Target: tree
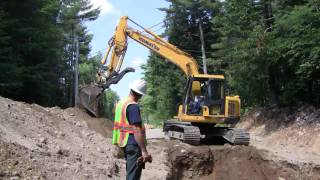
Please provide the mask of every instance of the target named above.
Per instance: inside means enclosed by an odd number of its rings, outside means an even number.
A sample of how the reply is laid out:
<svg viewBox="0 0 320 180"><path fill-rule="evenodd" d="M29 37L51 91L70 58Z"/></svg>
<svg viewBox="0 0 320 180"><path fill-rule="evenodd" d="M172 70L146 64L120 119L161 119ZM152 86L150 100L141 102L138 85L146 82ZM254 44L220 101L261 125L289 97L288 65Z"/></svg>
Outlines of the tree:
<svg viewBox="0 0 320 180"><path fill-rule="evenodd" d="M256 1L257 4L253 4L253 2L249 0L243 0L239 1L233 0L229 0L219 4L220 9L217 14L212 20L215 25L214 31L216 31L219 35L218 41L211 45L214 52L218 52L218 55L213 55L212 59L213 63L220 73L224 73L226 76L231 89L231 94L238 94L241 96L243 105L251 105L265 102L268 94L267 81L266 76L265 61L259 61L259 56L257 48L261 32L265 31L261 2Z"/></svg>
<svg viewBox="0 0 320 180"><path fill-rule="evenodd" d="M201 48L199 26L200 22L204 30L205 46L208 49L215 39L215 34L211 33L211 27L212 25L211 20L213 12L211 4L211 1L172 0L169 8L161 9L167 13L165 24L166 30L163 36L167 37L168 41L184 51L191 54L194 58L198 60L198 64L202 65L201 54ZM145 71L145 78L148 83L148 95L143 99L144 111L145 116L148 117L160 120L164 120L170 118L177 113L178 106L182 101L186 77L181 70L173 64L167 61L163 58L153 53L152 52L146 64L143 68ZM209 72L212 72L211 64L209 62ZM207 53L209 58L211 54Z"/></svg>
<svg viewBox="0 0 320 180"><path fill-rule="evenodd" d="M2 31L2 41L5 45L3 49L5 51L2 57L0 69L4 72L8 72L1 76L2 85L0 88L1 95L15 99L30 102L36 102L43 105L50 105L59 104L61 95L58 87L57 62L60 58L62 50L62 34L60 30L55 24L56 18L59 10L57 1L29 0L21 2L21 1L11 0L13 1L1 1L0 6L2 9L1 17L5 19L0 31Z"/></svg>
<svg viewBox="0 0 320 180"><path fill-rule="evenodd" d="M117 93L110 89L108 89L103 93L102 100L102 104L100 112L102 112L103 116L107 118L112 120L114 118L115 112L115 108L116 104L119 100L119 95L118 97Z"/></svg>
<svg viewBox="0 0 320 180"><path fill-rule="evenodd" d="M320 68L320 64L319 57L320 49L319 45L320 23L319 19L320 13L312 3L309 3L293 7L289 13L281 14L277 17L275 25L273 30L268 37L266 41L266 47L264 51L270 54L268 60L277 67L278 76L277 81L279 84L279 100L281 105L289 105L303 103L310 103L315 105L319 105L319 90Z"/></svg>
<svg viewBox="0 0 320 180"><path fill-rule="evenodd" d="M79 64L79 82L80 86L82 86L90 84L95 81L96 76L102 55L100 54L98 54L93 57L89 58L87 61L83 61L83 62Z"/></svg>
<svg viewBox="0 0 320 180"><path fill-rule="evenodd" d="M226 74L233 93L240 95L244 106L268 105L272 104L279 105L296 105L303 103L319 104L319 94L315 93L319 88L318 78L319 74L318 66L319 59L317 55L318 51L318 45L314 42L318 41L318 35L319 23L318 19L319 12L316 3L312 1L288 1L276 2L272 3L267 0L255 1L243 0L241 1L229 0L220 4L221 13L213 18L213 23L218 25L217 31L220 33L221 37L219 41L211 46L215 51L216 44L220 44L219 48L224 54L219 57L213 57L214 61Z"/></svg>
<svg viewBox="0 0 320 180"><path fill-rule="evenodd" d="M93 20L97 19L100 12L100 9L93 9L91 4L89 0L68 0L62 1L60 9L61 9L60 15L59 17L60 25L63 29L64 35L64 56L63 54L64 65L61 69L60 73L63 78L66 79L67 84L64 84L64 92L65 96L64 98L66 106L73 106L74 102L74 69L75 63L76 41L79 41L79 58L80 67L86 65L81 65L81 62L85 64L89 62L88 56L90 51L90 47L89 44L92 39L92 35L88 34L87 29L84 25L84 22Z"/></svg>
<svg viewBox="0 0 320 180"><path fill-rule="evenodd" d="M42 105L49 106L58 105L63 106L69 103L65 99L73 99L72 94L73 91L72 86L74 71L75 37L79 37L80 49L80 62L87 62L90 49L89 44L92 38L83 24L83 22L96 19L99 13L99 9L93 9L88 0L64 0L60 1L54 0L30 0L22 1L12 0L10 1L0 1L0 43L1 47L0 54L0 69L3 73L0 76L0 95L14 99L32 103L34 102Z"/></svg>
<svg viewBox="0 0 320 180"><path fill-rule="evenodd" d="M20 70L18 66L18 62L11 58L9 56L13 54L12 52L12 48L10 45L10 41L11 37L10 36L7 32L8 30L9 22L5 15L4 11L0 5L0 60L0 69L2 72L0 75L0 81L1 79L0 88L0 95L7 97L16 97L20 94L19 90L22 86L22 82L17 82L18 79L22 77L22 71Z"/></svg>

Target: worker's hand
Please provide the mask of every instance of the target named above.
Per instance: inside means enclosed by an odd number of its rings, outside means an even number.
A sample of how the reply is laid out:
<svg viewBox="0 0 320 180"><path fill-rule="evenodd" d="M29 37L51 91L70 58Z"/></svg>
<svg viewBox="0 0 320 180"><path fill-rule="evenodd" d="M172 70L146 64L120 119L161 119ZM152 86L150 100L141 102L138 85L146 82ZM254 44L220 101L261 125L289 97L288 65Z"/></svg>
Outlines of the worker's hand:
<svg viewBox="0 0 320 180"><path fill-rule="evenodd" d="M142 155L143 161L144 163L149 162L151 163L152 161L152 157L149 153L148 155L148 152L143 152Z"/></svg>

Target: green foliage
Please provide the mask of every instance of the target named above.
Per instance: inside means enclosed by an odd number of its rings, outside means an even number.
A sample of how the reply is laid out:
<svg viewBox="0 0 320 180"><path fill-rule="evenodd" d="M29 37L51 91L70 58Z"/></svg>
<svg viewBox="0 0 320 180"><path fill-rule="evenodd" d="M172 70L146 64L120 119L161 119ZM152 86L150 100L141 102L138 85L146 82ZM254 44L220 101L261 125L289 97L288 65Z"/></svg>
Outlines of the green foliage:
<svg viewBox="0 0 320 180"><path fill-rule="evenodd" d="M92 39L92 35L87 33L88 31L83 22L94 20L96 20L101 10L97 9L92 9L92 5L91 5L89 0L68 0L66 1L62 1L60 8L59 21L59 25L62 29L64 33L64 40L63 63L60 72L61 76L65 78L67 83L63 85L64 92L65 96L64 100L65 100L64 104L71 107L74 103L74 74L75 74L73 69L75 61L74 58L76 55L76 45L75 41L79 41L79 67L82 74L87 65L89 70L93 62L88 58L90 50L90 43ZM80 83L88 83L89 78L85 75L80 74Z"/></svg>
<svg viewBox="0 0 320 180"><path fill-rule="evenodd" d="M319 1L312 0L306 1L274 1L264 0L258 1L242 0L210 1L170 0L171 4L169 8L161 9L167 13L167 17L165 21L166 29L164 36L173 44L196 58L201 69L202 65L198 24L202 21L205 37L205 44L208 61L208 73L221 73L226 76L231 95L240 95L243 107L247 108L253 106L273 104L283 106L290 106L305 103L316 105L320 105L320 33L320 6ZM176 105L181 101L183 94L183 86L185 79L181 71L173 65L155 54L151 54L147 63L144 67L146 79L148 83L148 95L142 100L143 112L149 121L158 124L162 120L172 117L176 112Z"/></svg>
<svg viewBox="0 0 320 180"><path fill-rule="evenodd" d="M221 11L213 18L213 22L216 26L215 30L219 35L218 41L211 46L214 50L214 54L212 60L217 72L224 73L228 80L229 85L231 89L231 94L238 94L241 96L243 105L252 105L266 102L268 94L267 73L266 61L260 60L262 55L258 53L257 45L258 45L261 32L265 32L264 28L263 19L260 6L253 6L252 1L246 0L236 1L238 0L229 0L220 4ZM219 48L216 48L217 44L219 44Z"/></svg>
<svg viewBox="0 0 320 180"><path fill-rule="evenodd" d="M0 78L0 95L14 99L29 102L33 102L47 106L72 104L66 101L72 100L72 85L74 72L73 64L74 66L73 58L75 50L74 41L74 37L78 36L80 41L80 61L87 61L90 49L89 44L93 36L88 34L86 28L83 24L84 21L97 19L99 12L98 8L91 10L92 6L89 4L89 0L70 0L66 1L48 0L27 0L25 1L11 0L9 1L0 1L0 71L2 71Z"/></svg>
<svg viewBox="0 0 320 180"><path fill-rule="evenodd" d="M145 70L145 78L148 83L147 95L143 100L143 107L149 107L147 108L142 108L145 115L152 116L152 120L161 120L170 118L176 113L177 105L181 100L183 88L183 84L185 79L183 73L175 66L171 63L166 61L162 58L156 55L152 54L149 58L147 65L142 68ZM147 118L151 120L151 117Z"/></svg>
<svg viewBox="0 0 320 180"><path fill-rule="evenodd" d="M319 31L319 12L316 6L311 3L307 3L302 1L279 2L271 4L267 1L257 1L257 5L248 0L237 1L235 0L229 0L222 3L223 11L217 16L213 18L213 23L220 25L217 29L221 36L220 40L218 43L224 54L213 58L215 64L219 68L226 74L233 93L241 96L243 105L249 106L275 104L278 105L295 105L301 103L319 104L319 71ZM275 13L266 17L270 12L265 11L269 4ZM215 44L211 46L214 48Z"/></svg>
<svg viewBox="0 0 320 180"><path fill-rule="evenodd" d="M0 43L1 44L0 69L3 72L0 76L1 82L0 91L1 95L15 99L31 102L36 102L45 105L52 105L61 103L61 95L59 88L57 70L57 62L60 58L63 46L61 40L63 35L59 28L54 24L59 10L57 1L29 0L21 2L21 1L12 0L12 1L0 1L1 12Z"/></svg>
<svg viewBox="0 0 320 180"><path fill-rule="evenodd" d="M99 67L101 58L102 57L101 54L99 54L91 58L87 61L82 62L84 63L79 64L79 82L80 86L85 85L87 85L95 81L95 79L98 67Z"/></svg>
<svg viewBox="0 0 320 180"><path fill-rule="evenodd" d="M320 12L315 7L310 4L304 4L306 5L297 6L292 9L290 13L278 16L273 30L267 40L265 51L271 54L268 59L271 65L277 66L277 71L279 87L279 95L280 103L284 105L296 104L301 102L305 102L319 105L319 100L320 60L319 56L320 54L320 48L319 44L320 38Z"/></svg>
<svg viewBox="0 0 320 180"><path fill-rule="evenodd" d="M145 78L148 83L148 90L147 92L148 96L144 97L142 101L143 111L144 117L154 124L159 125L163 120L170 119L177 113L178 105L181 104L184 93L184 87L186 80L186 76L178 67L155 54L151 53L147 63L143 68L145 72ZM216 38L215 34L211 32L211 25L212 27L211 19L214 7L210 2L212 1L192 1L172 0L170 7L162 10L168 14L165 22L166 30L164 36L168 37L169 42L177 46L184 51L191 54L195 59L199 59L198 64L202 65L201 56L201 49L199 25L201 23L206 41L204 46L208 49L211 43L213 43ZM209 65L209 71L211 72L210 63ZM209 52L206 56L210 57ZM199 71L203 71L201 67Z"/></svg>
<svg viewBox="0 0 320 180"><path fill-rule="evenodd" d="M116 104L119 100L119 97L116 92L115 92L110 89L108 89L103 93L102 100L102 105L100 111L101 113L102 111L103 116L111 120L113 120L115 112L115 108Z"/></svg>

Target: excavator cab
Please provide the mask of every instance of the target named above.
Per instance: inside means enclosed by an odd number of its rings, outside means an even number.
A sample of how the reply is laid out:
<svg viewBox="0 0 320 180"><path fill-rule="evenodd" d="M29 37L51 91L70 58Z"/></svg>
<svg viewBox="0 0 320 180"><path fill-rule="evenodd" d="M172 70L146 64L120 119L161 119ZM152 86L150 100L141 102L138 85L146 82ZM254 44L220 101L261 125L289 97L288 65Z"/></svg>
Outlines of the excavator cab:
<svg viewBox="0 0 320 180"><path fill-rule="evenodd" d="M235 124L239 121L240 117L240 100L239 96L225 96L225 81L223 75L209 75L201 74L188 79L186 86L185 94L183 102L179 107L178 115L175 118L181 121L201 123L205 123L222 124L231 125Z"/></svg>
<svg viewBox="0 0 320 180"><path fill-rule="evenodd" d="M219 114L223 114L224 108L224 89L223 85L224 81L223 80L219 80L200 78L198 78L193 80L191 93L187 96L188 100L186 100L188 108L186 113L189 114L195 114L202 115L203 113L203 107L208 107L209 111L210 114L219 115Z"/></svg>

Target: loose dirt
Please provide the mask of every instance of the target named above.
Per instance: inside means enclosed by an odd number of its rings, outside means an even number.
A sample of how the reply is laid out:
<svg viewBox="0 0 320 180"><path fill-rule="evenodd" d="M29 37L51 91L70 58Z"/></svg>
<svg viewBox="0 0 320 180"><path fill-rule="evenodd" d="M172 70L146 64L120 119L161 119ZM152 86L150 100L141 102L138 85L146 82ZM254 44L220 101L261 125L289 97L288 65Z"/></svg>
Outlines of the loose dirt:
<svg viewBox="0 0 320 180"><path fill-rule="evenodd" d="M112 158L117 150L112 146L110 146L111 140L94 131L90 130L86 123L87 115L78 110L71 109L63 110L59 108L46 108L33 104L33 105L12 101L8 99L0 98L0 133L2 146L1 147L1 156L0 179L91 179L112 179L119 171L123 166L123 160ZM13 162L12 166L9 162Z"/></svg>
<svg viewBox="0 0 320 180"><path fill-rule="evenodd" d="M102 118L93 118L81 109L71 108L63 110L59 108L44 108L38 105L21 103L0 97L0 179L125 179L125 160L119 156L119 149L111 144L112 122ZM163 135L159 130L148 131L149 142L148 149L153 157L153 163L147 164L142 176L143 180L210 179L224 179L228 180L239 179L255 180L264 179L277 180L290 179L320 179L319 138L318 123L304 123L308 120L299 121L299 126L296 121L286 124L281 124L271 128L274 124L261 121L262 117L269 120L268 113L260 111L250 112L239 126L247 129L253 133L253 140L250 146L211 145L193 146L177 141L172 141L156 138ZM311 119L310 114L316 114L317 110L309 111L303 119ZM293 119L297 119L302 114L296 113ZM291 152L286 155L286 151Z"/></svg>
<svg viewBox="0 0 320 180"><path fill-rule="evenodd" d="M246 129L251 133L252 145L259 149L267 150L271 152L275 155L284 160L287 160L291 162L302 163L307 163L311 162L316 164L320 164L320 110L313 107L304 106L299 108L284 108L280 109L276 108L257 108L250 111L242 120L238 127Z"/></svg>

